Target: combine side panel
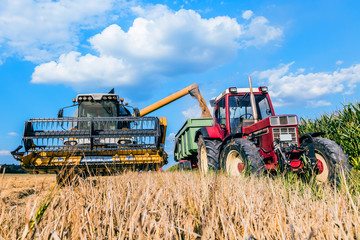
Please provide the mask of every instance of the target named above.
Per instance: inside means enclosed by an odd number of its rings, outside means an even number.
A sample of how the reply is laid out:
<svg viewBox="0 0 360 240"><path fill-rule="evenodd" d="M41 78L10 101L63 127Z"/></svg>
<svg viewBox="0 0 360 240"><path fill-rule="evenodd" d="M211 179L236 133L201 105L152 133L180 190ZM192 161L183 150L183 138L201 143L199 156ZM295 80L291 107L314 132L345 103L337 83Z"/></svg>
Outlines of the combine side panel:
<svg viewBox="0 0 360 240"><path fill-rule="evenodd" d="M183 126L175 136L175 142L174 155L175 161L184 160L194 158L197 154L197 143L193 140L195 140L195 135L196 131L202 127L206 127L214 125L213 124L213 119L211 118L198 118L194 119L187 119L187 120Z"/></svg>

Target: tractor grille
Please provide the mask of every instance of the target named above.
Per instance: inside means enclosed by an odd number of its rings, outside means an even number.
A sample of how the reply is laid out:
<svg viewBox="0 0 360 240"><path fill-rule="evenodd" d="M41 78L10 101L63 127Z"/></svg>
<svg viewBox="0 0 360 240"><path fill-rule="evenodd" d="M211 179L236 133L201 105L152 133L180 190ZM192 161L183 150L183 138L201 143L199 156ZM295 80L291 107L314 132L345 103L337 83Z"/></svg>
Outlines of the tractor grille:
<svg viewBox="0 0 360 240"><path fill-rule="evenodd" d="M295 127L292 127L288 128L274 128L272 129L273 133L273 139L276 140L276 139L280 141L283 145L285 147L295 144L297 145L297 132Z"/></svg>

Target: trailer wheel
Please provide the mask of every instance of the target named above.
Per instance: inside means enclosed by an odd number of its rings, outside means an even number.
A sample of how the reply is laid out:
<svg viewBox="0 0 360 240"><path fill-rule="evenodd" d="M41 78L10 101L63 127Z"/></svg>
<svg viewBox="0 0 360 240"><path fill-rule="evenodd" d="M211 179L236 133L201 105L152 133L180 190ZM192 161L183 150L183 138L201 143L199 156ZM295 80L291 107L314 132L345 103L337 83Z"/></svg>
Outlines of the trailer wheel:
<svg viewBox="0 0 360 240"><path fill-rule="evenodd" d="M198 154L197 156L198 160L197 164L199 169L202 174L207 174L209 169L209 167L217 171L220 167L219 162L219 148L221 144L222 143L218 140L212 140L206 139L201 135L200 135L197 142L198 146L198 151L197 149Z"/></svg>
<svg viewBox="0 0 360 240"><path fill-rule="evenodd" d="M313 140L315 155L318 161L318 173L316 179L320 182L330 182L339 181L339 175L343 170L346 176L350 172L351 166L349 163L348 158L340 146L333 141L328 139L319 137L315 137Z"/></svg>
<svg viewBox="0 0 360 240"><path fill-rule="evenodd" d="M180 160L178 164L178 169L179 171L183 170L187 171L185 170L192 170L191 161L187 160Z"/></svg>
<svg viewBox="0 0 360 240"><path fill-rule="evenodd" d="M239 176L242 174L254 174L261 175L265 170L264 164L258 148L250 141L246 139L242 139L238 138L239 139L234 139L228 142L221 153L220 159L221 161L221 166L224 172L231 176Z"/></svg>

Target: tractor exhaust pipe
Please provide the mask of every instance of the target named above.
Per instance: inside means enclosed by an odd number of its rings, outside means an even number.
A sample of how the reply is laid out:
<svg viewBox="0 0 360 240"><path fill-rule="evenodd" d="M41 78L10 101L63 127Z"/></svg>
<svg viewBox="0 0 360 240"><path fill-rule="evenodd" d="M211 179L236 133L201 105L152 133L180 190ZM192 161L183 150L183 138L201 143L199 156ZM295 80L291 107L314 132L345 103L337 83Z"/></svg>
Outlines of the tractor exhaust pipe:
<svg viewBox="0 0 360 240"><path fill-rule="evenodd" d="M252 86L251 78L250 76L248 77L249 81L250 93L250 98L251 104L253 115L255 122L255 123L258 122L257 107L256 109L255 99Z"/></svg>

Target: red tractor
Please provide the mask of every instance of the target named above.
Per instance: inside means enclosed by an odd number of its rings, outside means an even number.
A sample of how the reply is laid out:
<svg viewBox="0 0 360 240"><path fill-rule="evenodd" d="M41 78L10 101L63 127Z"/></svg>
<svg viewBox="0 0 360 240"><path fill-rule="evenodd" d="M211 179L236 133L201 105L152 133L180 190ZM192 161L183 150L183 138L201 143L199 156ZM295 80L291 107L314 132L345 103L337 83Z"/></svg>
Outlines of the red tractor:
<svg viewBox="0 0 360 240"><path fill-rule="evenodd" d="M333 141L320 137L323 133L309 133L299 137L297 126L299 122L296 115L276 115L269 96L267 87L252 88L249 78L250 88L240 88L232 87L226 90L210 102L214 108L214 120L211 126L199 127L195 134L194 139L197 144L197 152L193 154L182 154L184 146L181 136L186 128L186 123L175 137L175 160L180 161L181 165L187 166L198 167L202 173L207 173L209 167L218 170L222 169L230 175L238 175L245 173L259 174L268 171L282 171L291 170L295 172L301 172L310 170L317 175L317 179L322 182L333 181L337 179L337 173L342 169L348 172L351 167L343 150ZM186 160L190 164L185 164Z"/></svg>

